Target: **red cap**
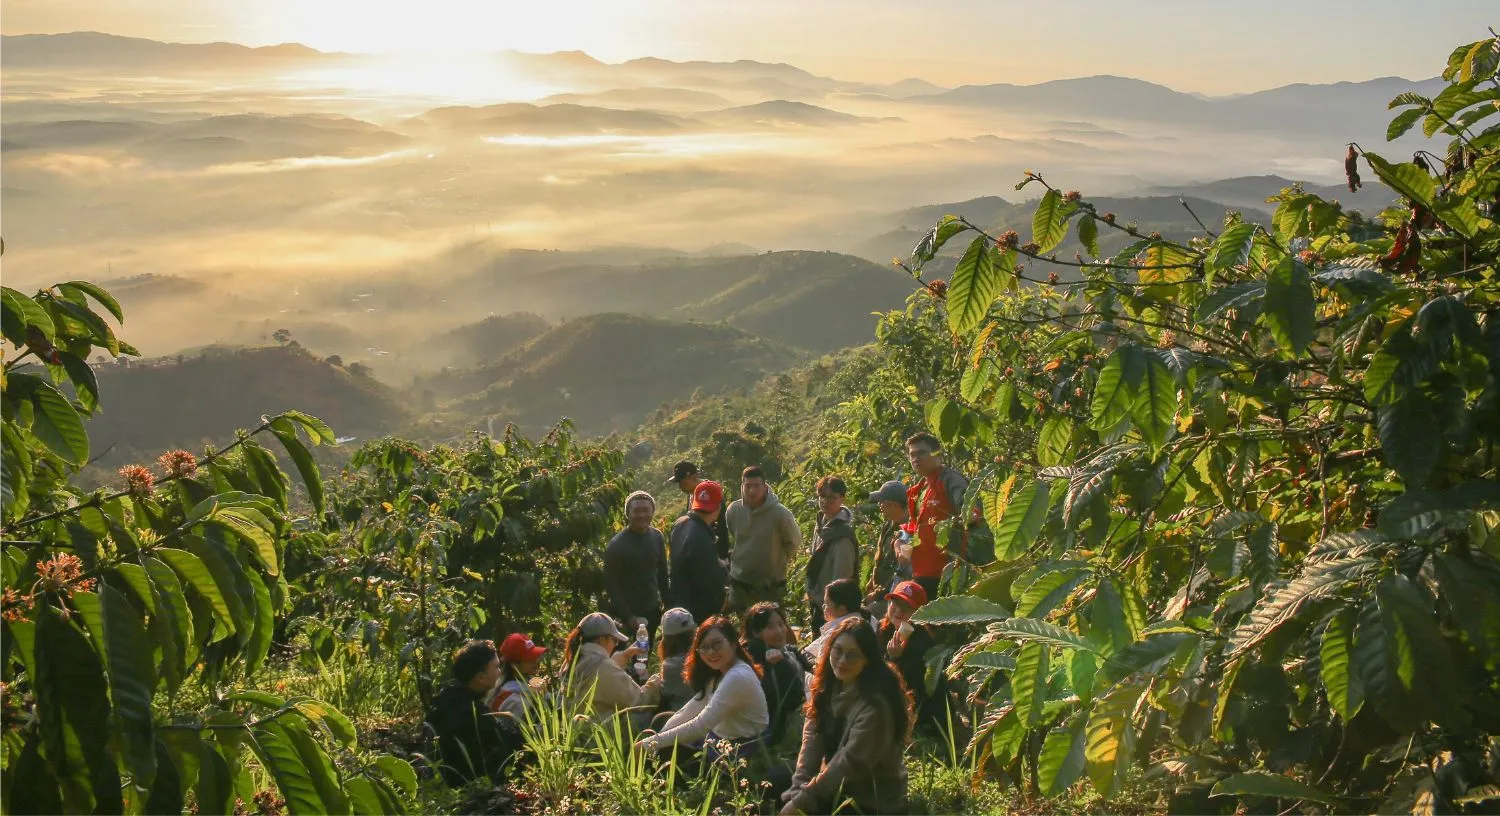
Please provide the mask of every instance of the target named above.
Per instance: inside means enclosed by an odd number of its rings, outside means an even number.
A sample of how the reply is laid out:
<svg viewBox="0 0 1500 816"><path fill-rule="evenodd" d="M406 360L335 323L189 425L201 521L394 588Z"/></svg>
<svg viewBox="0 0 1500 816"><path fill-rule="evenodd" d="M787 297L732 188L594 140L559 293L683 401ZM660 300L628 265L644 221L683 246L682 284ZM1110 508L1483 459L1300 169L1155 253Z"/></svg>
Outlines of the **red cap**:
<svg viewBox="0 0 1500 816"><path fill-rule="evenodd" d="M547 649L535 645L532 640L522 633L513 633L505 638L499 650L501 657L508 663L519 663L538 659Z"/></svg>
<svg viewBox="0 0 1500 816"><path fill-rule="evenodd" d="M718 509L722 503L724 494L723 488L719 483L712 481L705 481L698 484L694 490L691 503L691 509L695 511L712 512Z"/></svg>
<svg viewBox="0 0 1500 816"><path fill-rule="evenodd" d="M924 605L928 599L925 589L918 582L909 580L897 585L894 590L885 596L887 600L900 599L915 610Z"/></svg>

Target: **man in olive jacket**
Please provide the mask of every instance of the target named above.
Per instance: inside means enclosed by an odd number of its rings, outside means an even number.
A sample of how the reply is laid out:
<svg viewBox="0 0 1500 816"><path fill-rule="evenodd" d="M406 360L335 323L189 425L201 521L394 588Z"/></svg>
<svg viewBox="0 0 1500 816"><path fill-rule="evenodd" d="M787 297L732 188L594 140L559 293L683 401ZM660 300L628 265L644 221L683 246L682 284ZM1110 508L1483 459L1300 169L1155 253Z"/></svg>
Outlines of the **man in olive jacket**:
<svg viewBox="0 0 1500 816"><path fill-rule="evenodd" d="M741 614L754 604L762 601L781 602L785 594L789 566L801 546L801 533L795 518L770 489L761 468L752 466L742 472L741 498L732 503L726 512L726 520L734 540L729 571L729 610Z"/></svg>

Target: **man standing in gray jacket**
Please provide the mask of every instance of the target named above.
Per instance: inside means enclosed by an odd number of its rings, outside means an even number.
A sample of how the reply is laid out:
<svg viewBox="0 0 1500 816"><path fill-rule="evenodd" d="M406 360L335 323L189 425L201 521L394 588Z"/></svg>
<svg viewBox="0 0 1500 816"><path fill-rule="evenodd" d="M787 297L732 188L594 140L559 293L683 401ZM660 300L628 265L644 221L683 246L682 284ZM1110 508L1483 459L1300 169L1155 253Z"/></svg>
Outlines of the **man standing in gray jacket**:
<svg viewBox="0 0 1500 816"><path fill-rule="evenodd" d="M845 482L839 476L824 476L815 486L820 512L814 523L812 544L805 583L810 612L810 626L815 629L823 624L823 600L825 588L833 581L844 578L859 580L859 559L858 544L849 508L845 506L847 490Z"/></svg>
<svg viewBox="0 0 1500 816"><path fill-rule="evenodd" d="M730 505L726 512L726 522L734 541L730 566L728 609L741 615L753 604L763 601L781 602L785 594L789 566L801 545L801 535L795 518L770 489L761 468L752 465L742 472L741 497Z"/></svg>

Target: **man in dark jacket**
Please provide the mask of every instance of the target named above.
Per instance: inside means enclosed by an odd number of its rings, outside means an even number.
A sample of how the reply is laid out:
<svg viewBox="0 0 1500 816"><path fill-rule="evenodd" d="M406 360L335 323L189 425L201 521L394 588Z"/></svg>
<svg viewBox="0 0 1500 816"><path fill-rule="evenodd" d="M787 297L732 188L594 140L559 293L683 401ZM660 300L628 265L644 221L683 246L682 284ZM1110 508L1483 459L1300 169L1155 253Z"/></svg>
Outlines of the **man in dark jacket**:
<svg viewBox="0 0 1500 816"><path fill-rule="evenodd" d="M654 498L646 491L635 491L626 500L627 528L619 532L607 545L604 556L604 580L608 601L607 611L624 624L625 631L633 635L641 623L645 623L653 643L663 609L662 602L668 595L668 564L663 534L650 525L657 507Z"/></svg>
<svg viewBox="0 0 1500 816"><path fill-rule="evenodd" d="M876 504L884 522L877 538L874 564L866 588L866 607L877 620L884 617L888 602L885 597L899 582L912 579L910 555L911 537L908 527L910 520L906 486L900 481L892 480L886 482L880 489L869 494L869 500Z"/></svg>
<svg viewBox="0 0 1500 816"><path fill-rule="evenodd" d="M695 463L684 460L675 464L672 476L667 481L671 484L675 484L684 495L692 496L698 484L705 481ZM721 513L712 525L716 540L716 552L719 559L727 561L730 556L730 537L724 514ZM692 510L690 501L688 512Z"/></svg>
<svg viewBox="0 0 1500 816"><path fill-rule="evenodd" d="M857 580L859 569L858 544L852 522L852 515L845 505L847 487L839 476L824 476L815 486L820 512L814 523L811 552L806 575L806 590L811 612L810 626L816 628L823 623L822 606L824 589L835 580L846 578Z"/></svg>
<svg viewBox="0 0 1500 816"><path fill-rule="evenodd" d="M503 784L505 765L520 742L518 729L505 727L485 709L483 699L501 677L500 656L490 640L470 640L455 653L452 666L452 679L441 688L426 716L426 721L436 735L441 760L440 771L447 785L457 787L484 775L497 784Z"/></svg>
<svg viewBox="0 0 1500 816"><path fill-rule="evenodd" d="M671 530L671 555L670 586L675 605L687 609L698 622L723 612L726 595L727 574L717 555L712 524L720 515L723 503L723 487L716 482L704 481L695 486L689 513L678 519Z"/></svg>

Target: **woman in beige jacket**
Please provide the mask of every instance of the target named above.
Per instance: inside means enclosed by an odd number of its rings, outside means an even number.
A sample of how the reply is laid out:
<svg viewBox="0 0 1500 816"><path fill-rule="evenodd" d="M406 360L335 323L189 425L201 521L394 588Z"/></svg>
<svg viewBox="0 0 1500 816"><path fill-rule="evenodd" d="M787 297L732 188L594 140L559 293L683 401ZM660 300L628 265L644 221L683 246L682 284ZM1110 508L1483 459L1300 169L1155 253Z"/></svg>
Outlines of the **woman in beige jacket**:
<svg viewBox="0 0 1500 816"><path fill-rule="evenodd" d="M622 650L618 647L630 642L609 616L599 611L585 616L567 638L561 675L568 700L576 706L591 700L591 713L599 720L622 710L654 707L660 699L661 683L659 676L654 677L643 686L635 681L625 668L640 651L634 644Z"/></svg>
<svg viewBox="0 0 1500 816"><path fill-rule="evenodd" d="M828 647L817 661L800 751L790 790L783 794L783 814L818 814L854 811L869 813L904 813L907 799L907 776L903 758L911 722L909 697L899 676L881 657L875 634L864 620L852 617L833 630Z"/></svg>

